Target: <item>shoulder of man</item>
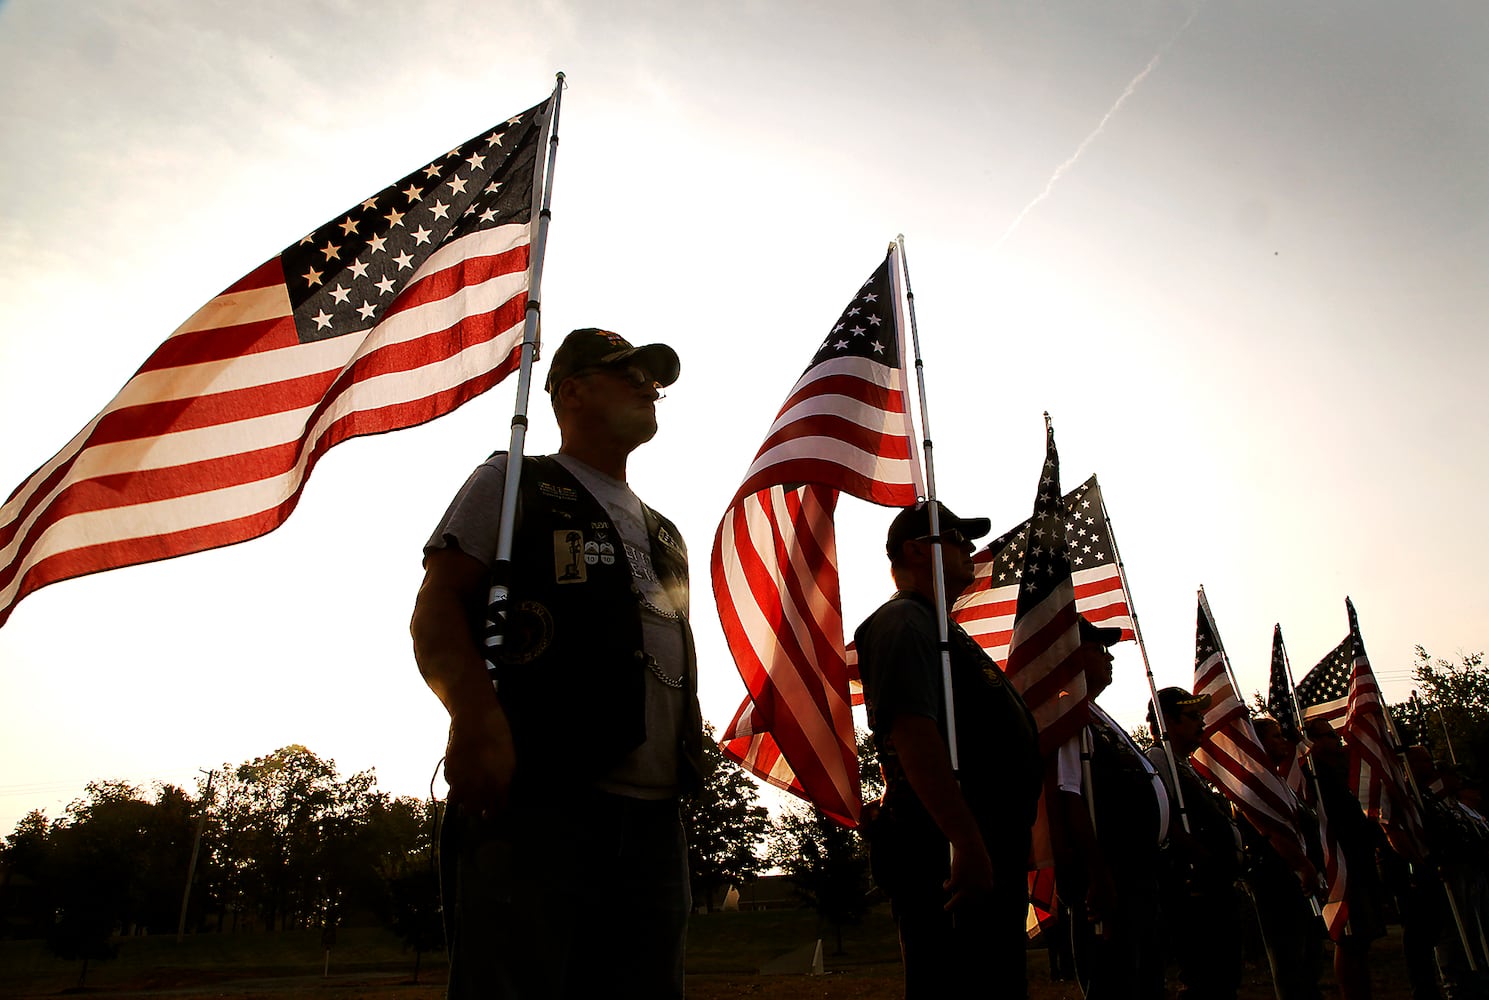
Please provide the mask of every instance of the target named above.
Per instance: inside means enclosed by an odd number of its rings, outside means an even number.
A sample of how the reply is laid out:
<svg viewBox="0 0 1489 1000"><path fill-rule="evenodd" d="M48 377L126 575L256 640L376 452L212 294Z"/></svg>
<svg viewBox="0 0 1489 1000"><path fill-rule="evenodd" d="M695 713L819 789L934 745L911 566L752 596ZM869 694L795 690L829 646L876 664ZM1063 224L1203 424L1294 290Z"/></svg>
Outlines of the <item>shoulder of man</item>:
<svg viewBox="0 0 1489 1000"><path fill-rule="evenodd" d="M687 557L687 550L685 542L675 523L643 501L642 506L647 524L648 534L663 546L673 550L686 561Z"/></svg>

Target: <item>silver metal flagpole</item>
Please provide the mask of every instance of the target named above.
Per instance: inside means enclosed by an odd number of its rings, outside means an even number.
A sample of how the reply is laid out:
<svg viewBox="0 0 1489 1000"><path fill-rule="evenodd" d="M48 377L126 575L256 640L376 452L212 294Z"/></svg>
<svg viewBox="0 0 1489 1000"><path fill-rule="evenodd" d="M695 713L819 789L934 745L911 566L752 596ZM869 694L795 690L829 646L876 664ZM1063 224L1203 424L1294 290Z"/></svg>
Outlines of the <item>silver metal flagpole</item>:
<svg viewBox="0 0 1489 1000"><path fill-rule="evenodd" d="M947 605L943 576L944 564L934 472L933 447L930 430L923 366L918 335L913 293L905 250L903 233L890 246L891 253L898 249L898 264L904 270L905 300L908 305L914 361L921 414L922 446L927 492L932 548L933 587L938 627L938 641L941 659L948 747L953 774L959 778L958 741L953 697ZM890 273L897 304L899 300L897 268L891 267Z"/></svg>
<svg viewBox="0 0 1489 1000"><path fill-rule="evenodd" d="M542 274L551 209L553 178L556 160L561 96L566 75L559 71L549 105L548 151L545 170L534 170L533 202L540 204L530 258L528 293L515 408L511 423L511 433L500 523L489 597L484 641L487 672L494 688L498 681L497 657L503 641L510 593L512 551L518 492L523 459L533 361L537 358L540 336L540 307Z"/></svg>
<svg viewBox="0 0 1489 1000"><path fill-rule="evenodd" d="M1158 731L1159 739L1169 766L1174 794L1181 825L1186 833L1192 832L1180 782L1175 758L1164 720L1154 676L1151 668L1132 593L1127 581L1124 562L1121 556L1114 529L1106 507L1104 493L1100 493L1102 514L1108 534L1111 539L1119 573L1119 579L1126 597L1134 633L1141 655L1152 700L1153 714Z"/></svg>

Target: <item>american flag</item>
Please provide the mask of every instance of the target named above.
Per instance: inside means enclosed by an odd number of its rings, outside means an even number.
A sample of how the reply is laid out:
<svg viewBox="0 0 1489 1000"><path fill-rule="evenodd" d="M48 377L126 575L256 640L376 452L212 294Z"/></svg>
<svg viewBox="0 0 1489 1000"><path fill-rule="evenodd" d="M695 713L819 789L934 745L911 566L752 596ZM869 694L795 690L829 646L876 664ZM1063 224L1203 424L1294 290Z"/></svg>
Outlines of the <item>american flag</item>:
<svg viewBox="0 0 1489 1000"><path fill-rule="evenodd" d="M1287 784L1299 796L1304 795L1304 783L1303 746L1301 742L1301 728L1293 698L1288 661L1279 624L1274 624L1274 630L1267 701L1267 711L1278 723L1283 734L1295 744L1295 752L1284 777Z"/></svg>
<svg viewBox="0 0 1489 1000"><path fill-rule="evenodd" d="M1298 800L1272 768L1269 759L1256 734L1243 701L1233 684L1207 599L1201 589L1197 612L1194 693L1210 695L1201 744L1192 757L1195 769L1224 792L1259 832L1280 832L1300 841Z"/></svg>
<svg viewBox="0 0 1489 1000"><path fill-rule="evenodd" d="M1277 720L1284 734L1291 740L1299 739L1301 729L1293 701L1287 657L1279 624L1275 624L1274 629L1267 701L1267 712Z"/></svg>
<svg viewBox="0 0 1489 1000"><path fill-rule="evenodd" d="M833 516L839 490L882 505L909 506L924 492L906 388L908 381L896 299L897 248L892 247L883 263L855 295L788 396L716 533L711 562L713 589L726 640L749 693L721 740L722 751L764 780L802 796L842 824L855 825L862 808L841 613Z"/></svg>
<svg viewBox="0 0 1489 1000"><path fill-rule="evenodd" d="M0 625L24 595L59 580L235 543L267 533L288 518L315 463L331 447L347 438L409 427L440 416L495 385L517 366L526 306L536 167L548 128L547 101L469 140L316 228L210 300L160 346L116 396L68 445L17 488L0 510Z"/></svg>
<svg viewBox="0 0 1489 1000"><path fill-rule="evenodd" d="M1347 641L1351 648L1352 666L1343 732L1349 751L1350 786L1366 813L1386 827L1395 829L1421 855L1425 854L1422 815L1394 750L1396 742L1385 715L1386 707L1365 651L1353 602L1346 598L1350 629Z"/></svg>
<svg viewBox="0 0 1489 1000"><path fill-rule="evenodd" d="M1089 699L1084 672L1077 667L1073 656L1080 644L1075 595L1071 577L1071 559L1066 530L1067 513L1061 505L1058 458L1052 426L1046 414L1046 456L1027 533L1024 558L1019 574L1015 616L1007 656L1006 672L1037 721L1041 751L1051 754L1080 731L1089 718Z"/></svg>
<svg viewBox="0 0 1489 1000"><path fill-rule="evenodd" d="M1289 762L1284 780L1300 801L1310 809L1316 821L1323 862L1322 875L1326 890L1321 906L1322 916L1331 938L1337 941L1343 936L1349 915L1347 899L1348 870L1343 854L1330 830L1327 812L1304 760L1304 747L1293 699L1288 661L1281 631L1278 623L1274 630L1268 700L1268 709L1286 735L1297 743L1296 750Z"/></svg>
<svg viewBox="0 0 1489 1000"><path fill-rule="evenodd" d="M1134 638L1130 604L1121 576L1112 535L1097 479L1093 474L1083 485L1061 499L1077 612L1099 626L1121 628L1123 640ZM952 616L999 664L1007 661L1031 521L1024 521L975 553L976 580L953 605Z"/></svg>
<svg viewBox="0 0 1489 1000"><path fill-rule="evenodd" d="M1337 730L1347 714L1351 678L1354 668L1354 636L1347 637L1326 655L1297 685L1296 692L1305 722L1321 717Z"/></svg>

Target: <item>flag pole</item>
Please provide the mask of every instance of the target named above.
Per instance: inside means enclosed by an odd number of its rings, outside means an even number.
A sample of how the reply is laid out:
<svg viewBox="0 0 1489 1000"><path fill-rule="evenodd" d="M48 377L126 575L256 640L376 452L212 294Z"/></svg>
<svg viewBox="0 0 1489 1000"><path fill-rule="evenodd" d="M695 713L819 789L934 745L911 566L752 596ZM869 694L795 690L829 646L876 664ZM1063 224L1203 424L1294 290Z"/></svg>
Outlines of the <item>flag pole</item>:
<svg viewBox="0 0 1489 1000"><path fill-rule="evenodd" d="M512 547L525 440L533 364L539 354L541 283L551 209L553 178L556 160L561 96L565 83L565 74L559 71L549 105L548 145L546 169L534 171L532 201L540 205L530 258L528 291L515 408L511 423L511 433L496 553L493 564L484 637L485 659L488 677L495 688L498 683L497 659L503 641L510 593Z"/></svg>
<svg viewBox="0 0 1489 1000"><path fill-rule="evenodd" d="M1216 622L1202 583L1198 591L1199 603L1207 620L1230 685L1239 700L1240 688L1236 680ZM1312 892L1308 892L1307 896L1313 916L1318 917L1322 915L1322 907L1317 896L1317 885ZM1247 724L1251 727L1253 739L1256 735L1254 727L1251 723L1248 712ZM1302 832L1295 828L1292 832L1302 841ZM1291 788L1287 788L1288 793L1296 797Z"/></svg>
<svg viewBox="0 0 1489 1000"><path fill-rule="evenodd" d="M947 600L944 583L944 559L934 474L933 447L930 431L923 362L920 349L914 299L902 233L890 244L890 253L898 251L898 264L904 275L904 299L908 308L918 395L921 414L922 446L932 547L932 573L946 718L947 743L953 775L959 779L959 756L951 671ZM898 309L900 299L898 286L899 269L891 267L890 276Z"/></svg>
<svg viewBox="0 0 1489 1000"><path fill-rule="evenodd" d="M1152 699L1153 714L1158 731L1159 739L1169 766L1175 799L1181 825L1186 833L1192 833L1180 783L1176 760L1164 720L1154 676L1152 671L1131 589L1128 585L1125 569L1114 529L1107 510L1103 491L1100 496L1101 510L1112 545L1122 587L1128 598L1128 607Z"/></svg>
<svg viewBox="0 0 1489 1000"><path fill-rule="evenodd" d="M1300 740L1305 748L1311 747L1311 742L1306 735L1301 707L1297 697L1296 689L1285 644L1281 640L1280 623L1274 623L1274 633L1277 638L1277 644L1281 651L1285 677ZM1317 797L1322 809L1322 798L1318 788L1318 781L1312 758L1310 753L1304 753L1301 758L1304 781L1313 786L1313 794ZM1317 892L1308 894L1314 917L1323 917L1324 911ZM1329 888L1324 871L1318 871L1320 886L1327 894ZM1345 935L1351 932L1346 920Z"/></svg>
<svg viewBox="0 0 1489 1000"><path fill-rule="evenodd" d="M1423 836L1425 840L1425 801L1406 755L1406 749L1399 736L1384 697L1384 692L1380 690L1379 703L1395 753L1399 756L1409 789L1423 818ZM1440 867L1434 866L1434 871L1441 884L1452 914L1469 971L1477 974L1478 967L1457 898L1452 886ZM1358 622L1358 617L1351 600L1347 595L1346 602L1352 637L1360 658L1369 663Z"/></svg>

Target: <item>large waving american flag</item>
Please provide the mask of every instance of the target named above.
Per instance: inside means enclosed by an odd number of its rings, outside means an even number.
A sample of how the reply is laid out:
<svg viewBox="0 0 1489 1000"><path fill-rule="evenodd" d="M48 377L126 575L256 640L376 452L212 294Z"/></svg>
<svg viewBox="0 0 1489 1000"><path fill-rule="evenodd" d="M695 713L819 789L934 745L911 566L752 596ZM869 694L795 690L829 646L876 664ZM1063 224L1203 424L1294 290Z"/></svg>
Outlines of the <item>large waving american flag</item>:
<svg viewBox="0 0 1489 1000"><path fill-rule="evenodd" d="M1046 413L1046 458L1041 474L1018 583L1015 617L1007 655L1006 673L1035 718L1042 752L1050 754L1079 733L1088 720L1090 700L1084 673L1075 663L1074 655L1080 644L1075 595L1071 577L1071 556L1066 529L1067 512L1061 506L1058 458L1052 426Z"/></svg>
<svg viewBox="0 0 1489 1000"><path fill-rule="evenodd" d="M1222 791L1257 829L1265 833L1279 831L1300 842L1299 809L1295 795L1274 771L1253 727L1247 709L1233 683L1204 590L1199 591L1193 693L1211 696L1200 746L1193 755L1194 768Z"/></svg>
<svg viewBox="0 0 1489 1000"><path fill-rule="evenodd" d="M1123 641L1135 638L1129 602L1118 563L1114 541L1096 475L1061 499L1077 612L1099 626L1121 628ZM1024 521L975 553L976 579L953 605L951 616L1000 664L1008 657L1031 521Z"/></svg>
<svg viewBox="0 0 1489 1000"><path fill-rule="evenodd" d="M328 449L347 438L409 427L442 415L496 384L517 366L527 297L536 167L548 128L547 101L441 155L307 234L205 304L158 348L108 405L61 451L16 488L0 511L0 625L27 593L59 580L240 542L272 531L289 516L314 465Z"/></svg>
<svg viewBox="0 0 1489 1000"><path fill-rule="evenodd" d="M897 248L892 247L884 262L855 295L788 396L716 532L711 562L712 582L723 631L749 694L721 739L721 750L767 782L798 794L841 823L855 825L862 807L841 613L833 516L839 490L887 506L909 506L924 492L906 388L908 383L896 295Z"/></svg>

